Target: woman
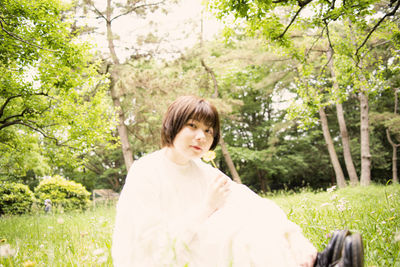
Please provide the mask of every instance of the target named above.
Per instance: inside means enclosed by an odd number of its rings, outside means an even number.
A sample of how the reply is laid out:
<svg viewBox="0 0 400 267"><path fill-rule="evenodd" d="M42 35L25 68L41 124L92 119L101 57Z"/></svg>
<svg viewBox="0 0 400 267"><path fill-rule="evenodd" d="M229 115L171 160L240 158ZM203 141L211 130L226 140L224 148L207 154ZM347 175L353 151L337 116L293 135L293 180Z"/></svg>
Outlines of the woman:
<svg viewBox="0 0 400 267"><path fill-rule="evenodd" d="M283 211L271 201L260 197L245 186L237 184L221 172L200 160L203 154L217 146L220 135L218 112L214 106L203 99L192 96L184 96L179 98L170 105L164 118L161 136L163 148L136 161L130 169L118 202L112 250L114 266L190 266L212 267L239 266L326 266L337 260L337 266L351 266L343 264L345 260L352 261L350 253L360 257L360 237L355 238L346 231L337 232L325 251L318 254L313 245L303 236L299 227L287 219Z"/></svg>

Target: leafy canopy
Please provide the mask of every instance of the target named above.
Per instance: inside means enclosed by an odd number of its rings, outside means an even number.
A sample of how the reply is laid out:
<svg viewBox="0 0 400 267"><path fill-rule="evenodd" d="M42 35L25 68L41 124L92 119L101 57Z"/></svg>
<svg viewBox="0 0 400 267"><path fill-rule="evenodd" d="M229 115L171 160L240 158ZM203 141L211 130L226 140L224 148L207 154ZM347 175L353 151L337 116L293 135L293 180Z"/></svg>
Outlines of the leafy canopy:
<svg viewBox="0 0 400 267"><path fill-rule="evenodd" d="M0 172L9 175L23 175L25 171L34 168L38 175L48 174L58 160L71 162L80 154L89 152L97 143L103 142L110 138L112 117L108 109L105 86L105 77L98 75L97 69L98 65L93 60L89 45L79 40L67 12L68 7L62 1L46 0L4 0L0 4L0 153L5 156L0 160Z"/></svg>

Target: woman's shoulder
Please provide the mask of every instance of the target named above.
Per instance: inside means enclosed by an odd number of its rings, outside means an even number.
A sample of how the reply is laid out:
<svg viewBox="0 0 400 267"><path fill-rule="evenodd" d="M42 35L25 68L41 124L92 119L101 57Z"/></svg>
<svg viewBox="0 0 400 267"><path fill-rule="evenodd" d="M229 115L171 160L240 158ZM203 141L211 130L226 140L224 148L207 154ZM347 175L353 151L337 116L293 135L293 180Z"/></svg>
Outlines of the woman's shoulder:
<svg viewBox="0 0 400 267"><path fill-rule="evenodd" d="M157 150L157 151L152 152L144 155L138 159L134 161L133 165L131 166L137 167L156 166L153 164L157 164L161 159L161 150Z"/></svg>
<svg viewBox="0 0 400 267"><path fill-rule="evenodd" d="M144 175L149 176L153 176L155 171L157 170L157 166L159 166L160 160L160 151L158 150L144 155L138 159L135 160L130 168L128 172L128 177L133 176Z"/></svg>

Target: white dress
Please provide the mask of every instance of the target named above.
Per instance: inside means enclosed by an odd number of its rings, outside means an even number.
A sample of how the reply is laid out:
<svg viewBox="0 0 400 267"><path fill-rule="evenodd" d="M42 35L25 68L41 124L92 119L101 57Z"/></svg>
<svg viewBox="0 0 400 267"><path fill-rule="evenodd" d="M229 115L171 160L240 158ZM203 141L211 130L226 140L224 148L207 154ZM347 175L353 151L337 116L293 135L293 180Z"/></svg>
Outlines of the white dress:
<svg viewBox="0 0 400 267"><path fill-rule="evenodd" d="M197 218L207 190L207 182L220 171L199 160L190 161L186 166L178 165L169 160L162 149L135 161L130 169L118 202L112 249L113 262L115 267L126 267L130 266L147 267L159 266L216 267L234 266L241 267L253 266L272 267L298 266L304 255L315 249L308 240L304 238L299 227L287 219L283 211L271 201L260 197L245 186L230 181L231 192L224 206L208 218L205 223L198 222Z"/></svg>

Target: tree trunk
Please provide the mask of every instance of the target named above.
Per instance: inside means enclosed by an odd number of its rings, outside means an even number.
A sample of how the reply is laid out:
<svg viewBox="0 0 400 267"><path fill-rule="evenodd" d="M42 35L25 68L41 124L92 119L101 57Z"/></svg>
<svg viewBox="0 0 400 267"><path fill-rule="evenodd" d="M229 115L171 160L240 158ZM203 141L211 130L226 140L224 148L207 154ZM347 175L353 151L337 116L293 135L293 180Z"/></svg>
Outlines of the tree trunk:
<svg viewBox="0 0 400 267"><path fill-rule="evenodd" d="M129 169L133 163L133 158L132 151L130 146L127 126L125 124L125 116L120 100L120 95L117 91L116 86L116 82L118 79L118 74L117 69L120 63L115 51L115 48L113 40L113 34L111 26L111 0L107 0L106 20L107 32L107 36L108 46L112 59L113 65L114 67L109 68L111 82L110 83L110 92L115 110L118 116L118 123L117 128L121 143L125 166L127 171L129 171Z"/></svg>
<svg viewBox="0 0 400 267"><path fill-rule="evenodd" d="M344 117L343 107L341 103L336 103L337 115L339 123L340 131L342 139L343 153L344 158L347 171L349 175L350 181L351 186L355 186L359 184L359 180L352 158L350 144L350 140L347 129Z"/></svg>
<svg viewBox="0 0 400 267"><path fill-rule="evenodd" d="M370 171L371 167L371 160L369 136L369 113L368 115L369 110L368 97L365 89L362 89L359 95L360 103L360 121L361 143L361 176L360 181L361 185L366 186L370 184L371 180L371 175Z"/></svg>
<svg viewBox="0 0 400 267"><path fill-rule="evenodd" d="M391 138L390 135L389 129L386 129L386 132L387 138L392 147L392 179L393 183L398 183L397 168L397 147L400 146L400 144L395 144Z"/></svg>
<svg viewBox="0 0 400 267"><path fill-rule="evenodd" d="M221 135L220 142L222 153L224 157L231 174L234 181L240 184L242 183L241 179L237 171L231 158L228 150L224 141L223 137Z"/></svg>
<svg viewBox="0 0 400 267"><path fill-rule="evenodd" d="M263 173L259 170L257 170L257 174L260 185L261 191L263 192L267 192L267 184L266 179L263 178Z"/></svg>
<svg viewBox="0 0 400 267"><path fill-rule="evenodd" d="M339 99L336 103L337 116L340 130L342 142L343 150L343 154L347 171L349 175L350 180L350 184L354 186L359 184L357 173L353 162L351 152L350 141L345 120L344 115L343 106ZM330 69L333 85L334 90L338 93L339 88L336 77L336 75L333 64L333 52L330 46L327 53L328 61L329 59L328 65Z"/></svg>
<svg viewBox="0 0 400 267"><path fill-rule="evenodd" d="M129 136L127 127L125 124L125 115L122 108L120 101L120 97L115 88L115 82L117 78L115 75L117 70L111 70L111 74L110 91L115 110L118 116L118 121L117 128L121 143L122 151L127 172L133 163L133 157L132 152L129 141Z"/></svg>
<svg viewBox="0 0 400 267"><path fill-rule="evenodd" d="M230 156L229 152L227 148L221 133L220 142L222 153L229 169L232 176L232 179L236 182L241 184L242 183L239 175ZM203 59L201 59L201 63L202 65L205 69L211 76L213 81L214 87L214 92L212 96L212 98L217 98L219 94L218 91L218 86L216 78L214 73L213 70L206 65Z"/></svg>
<svg viewBox="0 0 400 267"><path fill-rule="evenodd" d="M391 139L390 132L390 128L387 128L386 131L387 138L392 147L392 179L393 183L399 183L398 177L397 166L397 148L398 146L399 148L400 144L393 143L395 142ZM397 94L399 89L396 88L394 94L395 99L394 112L395 116L397 114L397 110L398 102Z"/></svg>
<svg viewBox="0 0 400 267"><path fill-rule="evenodd" d="M330 134L328 124L327 117L323 107L322 106L319 110L321 124L325 141L326 142L329 154L335 173L336 177L336 181L339 188L343 188L346 187L346 184L343 172L334 147L333 141Z"/></svg>

